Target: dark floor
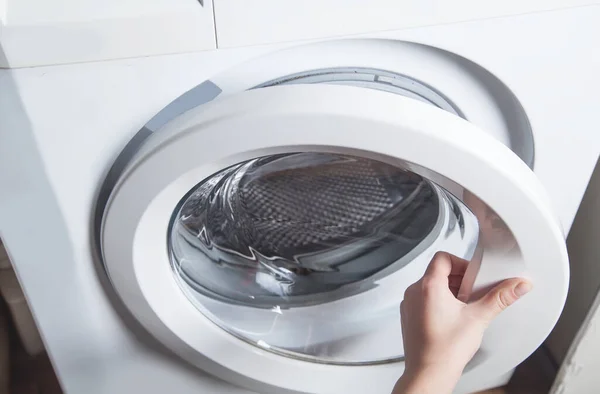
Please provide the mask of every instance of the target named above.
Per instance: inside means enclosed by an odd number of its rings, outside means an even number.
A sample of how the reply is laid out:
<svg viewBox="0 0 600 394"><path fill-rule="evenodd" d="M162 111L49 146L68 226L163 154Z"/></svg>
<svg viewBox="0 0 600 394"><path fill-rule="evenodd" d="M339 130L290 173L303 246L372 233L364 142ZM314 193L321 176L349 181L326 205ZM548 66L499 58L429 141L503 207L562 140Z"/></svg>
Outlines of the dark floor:
<svg viewBox="0 0 600 394"><path fill-rule="evenodd" d="M0 298L0 312L6 319L8 323L10 362L10 394L61 394L62 391L46 353L35 357L29 356L25 351L19 339L6 306ZM2 389L0 389L0 394L4 394Z"/></svg>

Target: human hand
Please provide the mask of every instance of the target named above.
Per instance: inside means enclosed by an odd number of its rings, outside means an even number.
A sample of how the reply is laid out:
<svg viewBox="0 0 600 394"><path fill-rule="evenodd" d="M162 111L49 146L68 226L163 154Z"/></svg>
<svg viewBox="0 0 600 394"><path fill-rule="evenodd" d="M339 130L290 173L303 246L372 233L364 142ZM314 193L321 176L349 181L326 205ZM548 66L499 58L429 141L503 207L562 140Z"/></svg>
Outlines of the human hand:
<svg viewBox="0 0 600 394"><path fill-rule="evenodd" d="M400 307L403 339L405 352L405 372L396 385L392 394L434 394L451 393L463 370L480 346L485 329L496 316L531 289L532 285L528 280L521 278L507 279L499 284L477 301L469 304L459 301L457 297L468 262L462 259L444 252L438 252L431 261L423 277L407 289Z"/></svg>

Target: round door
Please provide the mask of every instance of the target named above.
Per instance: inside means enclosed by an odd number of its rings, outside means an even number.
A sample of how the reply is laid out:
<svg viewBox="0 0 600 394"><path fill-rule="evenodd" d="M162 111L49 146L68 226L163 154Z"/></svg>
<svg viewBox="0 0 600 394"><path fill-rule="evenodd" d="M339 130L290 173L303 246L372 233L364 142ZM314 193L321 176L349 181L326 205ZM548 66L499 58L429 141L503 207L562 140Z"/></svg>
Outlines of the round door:
<svg viewBox="0 0 600 394"><path fill-rule="evenodd" d="M480 349L464 374L502 374L520 362L542 342L557 320L565 300L568 280L568 264L564 239L544 191L535 175L513 152L470 123L447 111L389 92L353 86L325 85L292 85L250 90L191 108L164 125L135 154L114 178L104 206L99 240L105 268L116 291L133 314L156 338L189 362L228 381L259 392L330 393L363 393L391 387L402 372L403 352L399 308L405 288L420 278L435 251L443 250L472 261L460 296L470 300L502 279L525 274L535 282L535 289L491 324Z"/></svg>

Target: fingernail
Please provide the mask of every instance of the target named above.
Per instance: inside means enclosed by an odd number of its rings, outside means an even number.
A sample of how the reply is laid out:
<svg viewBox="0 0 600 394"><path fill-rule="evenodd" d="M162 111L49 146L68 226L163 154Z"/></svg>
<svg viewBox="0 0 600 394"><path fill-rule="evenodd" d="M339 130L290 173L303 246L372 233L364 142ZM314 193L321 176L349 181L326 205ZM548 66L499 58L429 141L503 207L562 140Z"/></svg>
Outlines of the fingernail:
<svg viewBox="0 0 600 394"><path fill-rule="evenodd" d="M521 282L514 288L514 292L517 297L521 297L526 294L531 290L533 286L530 282Z"/></svg>

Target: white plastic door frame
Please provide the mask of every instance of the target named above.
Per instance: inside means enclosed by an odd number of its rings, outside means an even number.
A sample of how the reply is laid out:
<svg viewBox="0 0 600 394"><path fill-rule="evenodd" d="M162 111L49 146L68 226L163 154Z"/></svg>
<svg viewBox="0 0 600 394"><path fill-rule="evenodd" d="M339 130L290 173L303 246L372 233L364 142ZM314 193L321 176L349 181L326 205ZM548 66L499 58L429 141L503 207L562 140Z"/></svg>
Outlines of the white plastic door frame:
<svg viewBox="0 0 600 394"><path fill-rule="evenodd" d="M563 236L543 188L531 170L510 150L467 121L433 107L386 92L336 85L294 85L252 90L216 100L188 111L166 124L155 138L150 139L125 169L112 191L106 207L100 236L104 264L114 287L129 309L152 334L187 361L230 382L259 392L322 393L346 392L357 393L371 392L374 387L390 387L402 371L402 363L364 366L338 366L314 363L283 357L241 341L216 326L190 303L175 281L167 251L166 233L174 210L181 198L200 181L229 165L267 154L303 151L337 152L357 155L404 167L450 189L457 184L492 208L509 228L518 246L509 253L483 244L483 256L474 286L475 290L487 287L502 279L518 275L528 275L535 283L535 289L516 305L505 312L490 326L479 352L464 374L496 375L508 371L528 356L546 337L558 318L566 297L568 281L568 262ZM464 200L475 213L479 208L476 202Z"/></svg>

